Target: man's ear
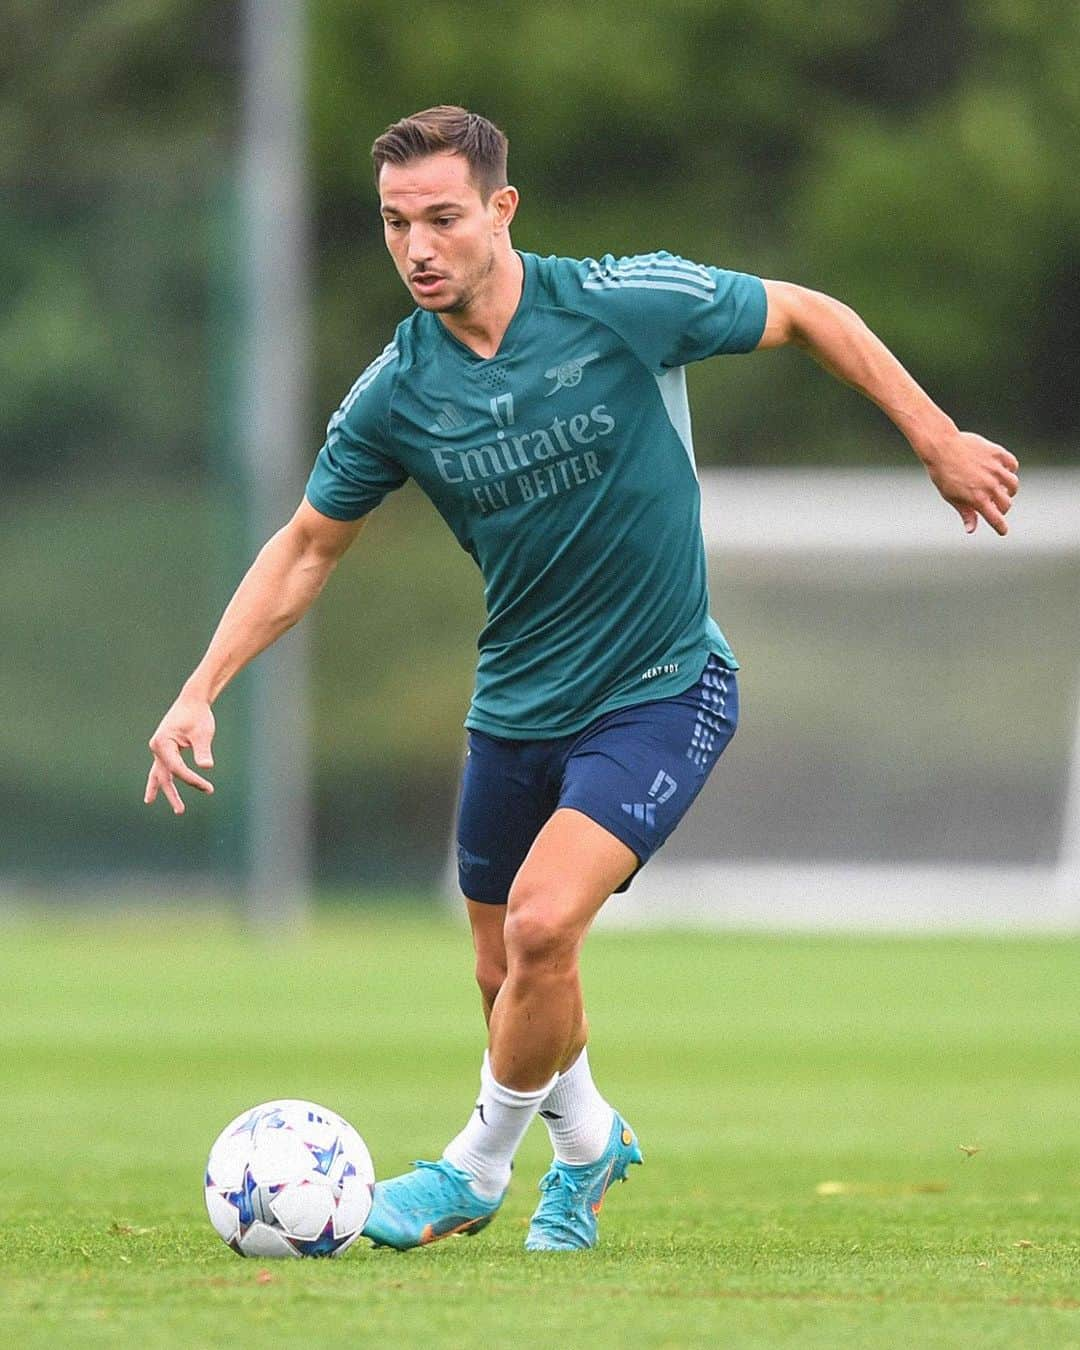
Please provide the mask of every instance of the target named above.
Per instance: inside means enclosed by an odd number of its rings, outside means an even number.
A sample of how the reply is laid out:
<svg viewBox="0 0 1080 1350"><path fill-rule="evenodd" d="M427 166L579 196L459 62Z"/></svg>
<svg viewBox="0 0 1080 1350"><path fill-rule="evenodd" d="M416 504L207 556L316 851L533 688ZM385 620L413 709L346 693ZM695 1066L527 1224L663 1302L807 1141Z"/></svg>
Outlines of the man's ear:
<svg viewBox="0 0 1080 1350"><path fill-rule="evenodd" d="M512 221L516 212L519 201L519 193L513 185L508 185L495 191L492 195L489 205L492 212L496 233L501 233L507 229Z"/></svg>

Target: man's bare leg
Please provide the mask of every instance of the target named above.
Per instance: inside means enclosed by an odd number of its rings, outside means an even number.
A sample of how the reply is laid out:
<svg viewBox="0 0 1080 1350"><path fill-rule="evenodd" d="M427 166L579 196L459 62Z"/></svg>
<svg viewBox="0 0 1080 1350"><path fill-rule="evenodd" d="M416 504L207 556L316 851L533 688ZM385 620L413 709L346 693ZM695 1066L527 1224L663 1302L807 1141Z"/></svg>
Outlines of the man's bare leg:
<svg viewBox="0 0 1080 1350"><path fill-rule="evenodd" d="M597 1217L611 1183L626 1179L629 1166L643 1159L635 1133L595 1089L585 1050L586 1030L578 960L587 931L606 898L633 872L638 858L627 846L582 813L565 809L556 812L539 834L511 888L503 932L507 974L494 1000L489 1021L489 1055L481 1075L481 1102L495 1103L499 1118L523 1121L517 1134L490 1141L473 1121L448 1148L446 1157L465 1156L483 1172L500 1163L505 1170L495 1175L508 1180L511 1157L534 1111L542 1110L557 1156L540 1183L540 1202L532 1217L525 1242L526 1250L548 1252L590 1248L598 1241Z"/></svg>
<svg viewBox="0 0 1080 1350"><path fill-rule="evenodd" d="M587 1048L587 1022L584 1016L574 1042L582 1048L570 1050L559 1070L559 1077L541 1105L539 1113L547 1128L556 1161L575 1166L591 1163L601 1156L609 1137L615 1112L594 1083ZM476 960L476 979L480 989L485 1021L489 1023L494 1003L506 979L507 963L504 935L506 906L467 901ZM490 1073L490 1061L485 1060L485 1071Z"/></svg>
<svg viewBox="0 0 1080 1350"><path fill-rule="evenodd" d="M493 1197L505 1190L514 1153L535 1113L556 1097L548 1123L557 1159L573 1163L594 1160L607 1144L615 1113L595 1089L583 1050L587 1034L578 969L578 955L587 929L607 896L637 864L633 852L581 812L560 809L543 827L513 882L503 921L491 906L469 905L477 956L477 976L488 1013L490 1047L482 1065L479 1097L473 1114L447 1146L443 1157L472 1178L478 1194ZM577 1069L559 1089L560 1074L573 1066Z"/></svg>
<svg viewBox="0 0 1080 1350"><path fill-rule="evenodd" d="M581 812L566 808L557 810L538 835L511 888L503 931L507 975L494 1001L489 1022L491 1068L497 1083L519 1092L533 1091L549 1082L554 1074L573 1063L585 1042L586 1028L579 970L579 956L583 939L603 903L637 866L637 858L627 846Z"/></svg>
<svg viewBox="0 0 1080 1350"><path fill-rule="evenodd" d="M485 1023L489 1024L493 1005L506 977L506 957L504 937L505 905L484 903L466 899L466 907L469 919L475 955L475 976L480 992Z"/></svg>
<svg viewBox="0 0 1080 1350"><path fill-rule="evenodd" d="M504 925L507 909L505 905L478 902L466 899L466 907L470 922L476 960L475 974L480 993L485 1022L489 1025L495 1001L506 979L507 961L504 934ZM573 1050L559 1067L560 1074L566 1072L579 1056ZM576 1039L583 1047L587 1041L587 1021L584 1016Z"/></svg>

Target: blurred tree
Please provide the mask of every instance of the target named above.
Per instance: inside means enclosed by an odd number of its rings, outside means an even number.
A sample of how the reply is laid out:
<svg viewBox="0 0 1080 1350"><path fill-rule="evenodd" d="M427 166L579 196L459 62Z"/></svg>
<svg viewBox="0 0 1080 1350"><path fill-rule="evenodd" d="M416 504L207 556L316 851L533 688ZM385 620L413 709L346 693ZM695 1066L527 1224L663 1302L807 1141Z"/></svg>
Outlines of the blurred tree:
<svg viewBox="0 0 1080 1350"><path fill-rule="evenodd" d="M0 368L6 395L0 410L0 452L9 475L52 477L60 473L144 475L182 472L206 440L208 367L207 316L211 306L209 257L228 197L233 129L237 121L235 5L206 0L67 0L44 7L29 0L9 0L0 17Z"/></svg>
<svg viewBox="0 0 1080 1350"><path fill-rule="evenodd" d="M806 278L825 289L841 290L890 339L959 419L1015 442L1020 451L1075 458L1080 411L1075 395L1080 331L1080 196L1064 186L1080 178L1080 9L1072 3L1031 5L984 0L968 6L968 23L953 36L965 42L963 77L899 117L889 104L868 100L859 117L834 126L813 155L788 215L793 236L797 226ZM843 416L836 390L818 391L829 418Z"/></svg>
<svg viewBox="0 0 1080 1350"><path fill-rule="evenodd" d="M428 0L413 7L406 23L389 0L317 0L314 17L314 145L321 243L320 401L329 409L408 304L383 256L367 153L372 135L401 114L437 101L459 101L491 115L512 137L512 177L524 192L514 240L542 252L590 253L667 247L697 258L818 286L853 302L937 395L966 422L1052 458L1076 457L1076 344L1061 340L1080 327L1079 197L1067 187L1080 176L1077 105L1080 11L1071 0L850 0L812 12L791 0L692 0L644 9L630 25L614 0L534 6ZM875 413L794 357L745 363L713 363L694 372L700 457L711 461L867 460L908 455Z"/></svg>

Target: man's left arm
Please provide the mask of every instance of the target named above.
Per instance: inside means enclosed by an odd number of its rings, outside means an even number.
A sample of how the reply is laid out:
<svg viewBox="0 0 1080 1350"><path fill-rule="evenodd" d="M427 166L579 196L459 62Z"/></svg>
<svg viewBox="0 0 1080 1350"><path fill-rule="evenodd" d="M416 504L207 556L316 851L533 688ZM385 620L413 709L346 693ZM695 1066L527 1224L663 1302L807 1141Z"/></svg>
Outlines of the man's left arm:
<svg viewBox="0 0 1080 1350"><path fill-rule="evenodd" d="M1000 535L1007 534L1006 516L1018 487L1018 460L1008 450L974 433L959 430L851 308L828 296L787 282L765 281L768 311L759 349L794 344L811 354L825 369L875 402L908 440L943 498L959 512L968 533L974 532L979 515Z"/></svg>

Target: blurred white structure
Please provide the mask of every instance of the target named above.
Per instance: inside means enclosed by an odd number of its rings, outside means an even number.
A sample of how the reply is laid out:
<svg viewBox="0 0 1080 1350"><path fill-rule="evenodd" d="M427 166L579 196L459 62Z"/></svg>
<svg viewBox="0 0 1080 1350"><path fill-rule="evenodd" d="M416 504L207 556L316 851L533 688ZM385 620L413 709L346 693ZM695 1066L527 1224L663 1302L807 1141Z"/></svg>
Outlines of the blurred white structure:
<svg viewBox="0 0 1080 1350"><path fill-rule="evenodd" d="M703 523L710 563L713 610L743 662L741 730L685 823L626 893L605 907L606 924L716 924L734 927L904 929L1080 929L1080 472L1024 471L1006 540L983 525L970 537L920 471L703 471Z"/></svg>

